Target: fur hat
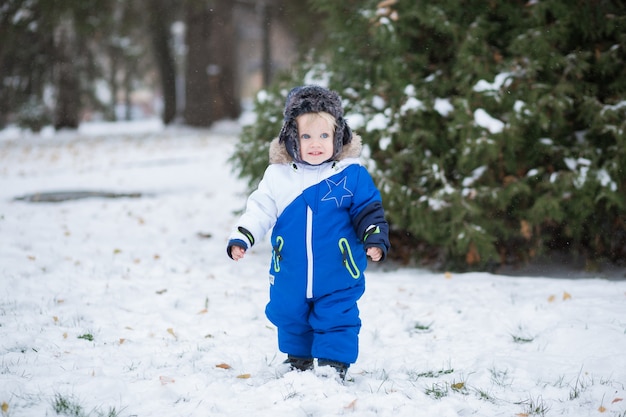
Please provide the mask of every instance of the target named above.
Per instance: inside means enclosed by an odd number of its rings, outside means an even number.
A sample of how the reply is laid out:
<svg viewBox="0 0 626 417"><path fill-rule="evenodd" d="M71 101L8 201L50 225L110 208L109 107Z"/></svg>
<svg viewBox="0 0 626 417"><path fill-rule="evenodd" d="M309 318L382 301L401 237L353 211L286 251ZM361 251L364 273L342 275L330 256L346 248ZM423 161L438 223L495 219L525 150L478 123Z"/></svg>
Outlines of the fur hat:
<svg viewBox="0 0 626 417"><path fill-rule="evenodd" d="M350 143L352 136L352 132L343 116L343 110L340 97L337 92L315 85L294 87L289 93L286 99L284 114L284 122L279 137L279 142L285 146L288 153L296 162L302 162L300 151L300 144L296 119L300 115L307 113L325 112L331 115L335 118L336 124L334 135L334 148L333 155L331 159L335 159L341 152L344 145Z"/></svg>

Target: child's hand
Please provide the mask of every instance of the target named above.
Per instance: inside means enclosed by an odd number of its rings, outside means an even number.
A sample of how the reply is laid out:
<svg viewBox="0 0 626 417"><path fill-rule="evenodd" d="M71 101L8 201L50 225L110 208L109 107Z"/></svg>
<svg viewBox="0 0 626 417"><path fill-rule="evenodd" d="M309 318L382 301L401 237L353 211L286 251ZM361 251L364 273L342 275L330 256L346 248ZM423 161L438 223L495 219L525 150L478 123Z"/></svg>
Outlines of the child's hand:
<svg viewBox="0 0 626 417"><path fill-rule="evenodd" d="M233 260L237 261L243 258L246 252L243 248L239 246L233 245L231 249L231 255Z"/></svg>
<svg viewBox="0 0 626 417"><path fill-rule="evenodd" d="M366 251L367 256L369 256L373 261L377 262L381 260L383 253L381 249L377 247L368 247Z"/></svg>

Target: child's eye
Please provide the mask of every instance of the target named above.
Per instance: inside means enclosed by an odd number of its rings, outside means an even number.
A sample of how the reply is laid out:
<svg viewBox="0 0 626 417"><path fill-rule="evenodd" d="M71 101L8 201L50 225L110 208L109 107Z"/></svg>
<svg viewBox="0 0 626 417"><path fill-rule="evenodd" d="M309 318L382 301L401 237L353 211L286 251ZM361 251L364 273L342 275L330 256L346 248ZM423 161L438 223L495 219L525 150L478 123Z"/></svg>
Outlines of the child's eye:
<svg viewBox="0 0 626 417"><path fill-rule="evenodd" d="M321 138L325 138L324 139L329 137L329 134L327 133L322 133L321 136Z"/></svg>
<svg viewBox="0 0 626 417"><path fill-rule="evenodd" d="M310 135L308 134L302 134L301 137L303 139L310 139Z"/></svg>

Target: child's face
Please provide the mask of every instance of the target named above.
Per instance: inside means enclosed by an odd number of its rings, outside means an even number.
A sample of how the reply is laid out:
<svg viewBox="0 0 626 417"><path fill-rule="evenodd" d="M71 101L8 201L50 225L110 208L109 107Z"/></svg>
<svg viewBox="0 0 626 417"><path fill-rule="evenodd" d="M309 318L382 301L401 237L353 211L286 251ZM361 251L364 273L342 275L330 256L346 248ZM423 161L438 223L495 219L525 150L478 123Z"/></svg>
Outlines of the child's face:
<svg viewBox="0 0 626 417"><path fill-rule="evenodd" d="M296 118L300 147L301 159L306 162L312 165L318 165L329 160L333 156L334 144L334 135L333 126L325 119L316 114L305 114Z"/></svg>

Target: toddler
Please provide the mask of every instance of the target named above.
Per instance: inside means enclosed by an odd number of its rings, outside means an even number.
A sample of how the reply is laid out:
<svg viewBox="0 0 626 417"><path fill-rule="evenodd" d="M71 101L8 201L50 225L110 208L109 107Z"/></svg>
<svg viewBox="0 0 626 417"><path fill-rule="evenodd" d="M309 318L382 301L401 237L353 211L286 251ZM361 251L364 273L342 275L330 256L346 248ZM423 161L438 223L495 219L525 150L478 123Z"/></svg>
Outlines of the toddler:
<svg viewBox="0 0 626 417"><path fill-rule="evenodd" d="M332 366L343 380L349 366L356 361L358 354L358 336L361 324L357 302L365 290L364 272L368 256L374 261L384 261L389 248L388 229L380 194L367 170L360 164L361 138L352 132L343 116L342 101L336 92L317 86L311 85L294 88L289 92L284 109L284 122L280 134L270 145L270 163L257 189L249 196L245 210L228 241L227 254L236 261L242 259L248 249L271 229L272 256L269 269L270 299L266 309L267 318L277 327L279 349L287 355L286 363L299 370L313 369L315 357L319 366Z"/></svg>

